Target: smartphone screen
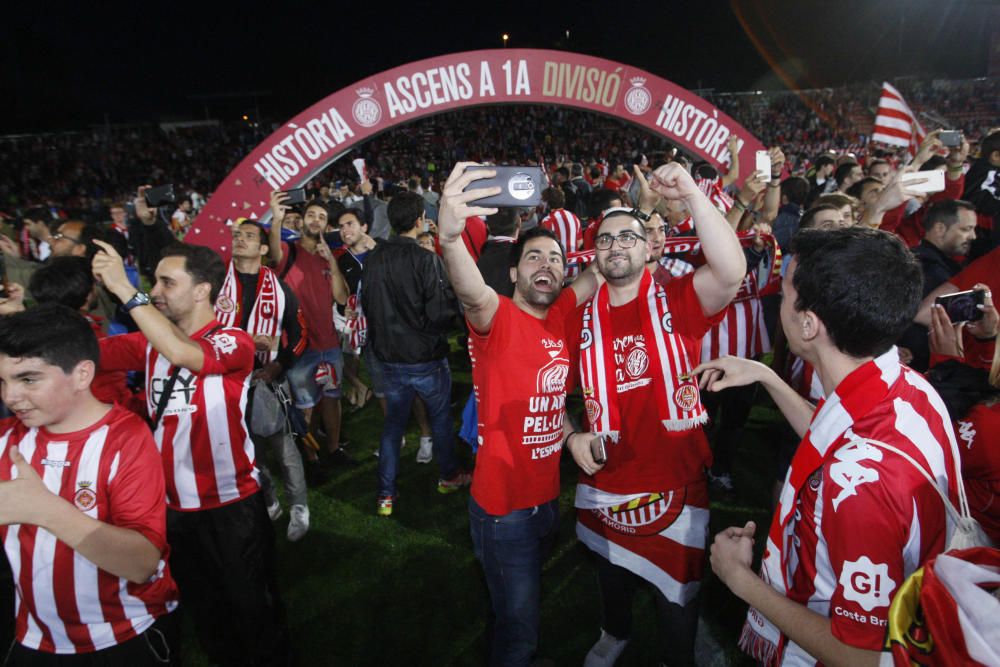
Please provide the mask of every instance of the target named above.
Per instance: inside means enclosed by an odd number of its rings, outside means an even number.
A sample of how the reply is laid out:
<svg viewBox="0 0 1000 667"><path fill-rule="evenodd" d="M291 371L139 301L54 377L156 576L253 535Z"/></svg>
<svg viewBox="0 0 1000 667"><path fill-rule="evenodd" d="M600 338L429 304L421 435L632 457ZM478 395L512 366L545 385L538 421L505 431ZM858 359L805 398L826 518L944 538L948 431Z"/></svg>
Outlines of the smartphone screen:
<svg viewBox="0 0 1000 667"><path fill-rule="evenodd" d="M910 172L902 174L901 179L904 187L909 190L929 194L943 191L945 187L944 179L945 175L944 171L938 169L926 171ZM913 181L924 181L919 183Z"/></svg>
<svg viewBox="0 0 1000 667"><path fill-rule="evenodd" d="M944 307L952 323L977 321L983 318L984 312L977 306L984 305L985 293L980 290L969 290L936 297L936 303Z"/></svg>
<svg viewBox="0 0 1000 667"><path fill-rule="evenodd" d="M955 130L947 130L940 132L939 139L944 147L955 148L961 146L962 136L961 131Z"/></svg>
<svg viewBox="0 0 1000 667"><path fill-rule="evenodd" d="M767 151L756 151L756 161L755 170L761 172L762 176L761 180L768 183L771 179L771 172L772 166L770 156Z"/></svg>

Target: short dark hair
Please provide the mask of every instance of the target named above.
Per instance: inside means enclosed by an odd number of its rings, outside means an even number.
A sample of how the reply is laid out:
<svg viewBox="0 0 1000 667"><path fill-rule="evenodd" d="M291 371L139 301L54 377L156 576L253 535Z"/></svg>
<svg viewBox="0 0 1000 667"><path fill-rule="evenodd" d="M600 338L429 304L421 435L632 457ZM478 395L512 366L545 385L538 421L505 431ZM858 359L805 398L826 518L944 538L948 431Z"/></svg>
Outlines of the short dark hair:
<svg viewBox="0 0 1000 667"><path fill-rule="evenodd" d="M317 207L323 209L327 214L329 220L330 214L330 209L328 205L322 201L318 199L311 199L302 206L301 212L303 216L309 208Z"/></svg>
<svg viewBox="0 0 1000 667"><path fill-rule="evenodd" d="M59 304L48 303L0 318L0 353L15 358L38 358L51 365L59 367L64 373L69 373L82 361L91 361L98 365L100 353L96 336L90 325L80 312Z"/></svg>
<svg viewBox="0 0 1000 667"><path fill-rule="evenodd" d="M842 352L856 358L879 355L887 351L910 325L920 305L923 281L920 262L895 235L883 231L857 227L833 230L807 230L799 232L793 239L791 248L797 264L792 280L798 295L794 307L797 311L811 310L823 322L835 346Z"/></svg>
<svg viewBox="0 0 1000 667"><path fill-rule="evenodd" d="M617 191L606 188L598 188L593 191L590 197L590 213L591 217L597 217L605 210L610 207L611 201L616 200L621 201L621 196Z"/></svg>
<svg viewBox="0 0 1000 667"><path fill-rule="evenodd" d="M824 203L820 204L816 204L804 212L799 223L799 230L803 230L812 228L814 219L817 213L826 210L830 210L839 212L840 207L830 203Z"/></svg>
<svg viewBox="0 0 1000 667"><path fill-rule="evenodd" d="M391 227L398 234L406 233L414 228L418 220L425 212L424 200L420 195L413 192L404 191L397 194L387 206L387 213Z"/></svg>
<svg viewBox="0 0 1000 667"><path fill-rule="evenodd" d="M882 185L882 181L874 177L867 176L854 183L846 192L847 195L854 197L860 200L864 190L865 185L874 184Z"/></svg>
<svg viewBox="0 0 1000 667"><path fill-rule="evenodd" d="M565 195L562 190L556 187L549 187L544 190L541 196L543 201L547 203L550 209L554 210L564 208L566 204L566 200Z"/></svg>
<svg viewBox="0 0 1000 667"><path fill-rule="evenodd" d="M798 176L792 176L783 180L780 185L781 193L787 198L789 202L800 206L804 205L810 191L810 184L804 177Z"/></svg>
<svg viewBox="0 0 1000 667"><path fill-rule="evenodd" d="M890 163L884 159L878 158L871 161L867 164L867 173L870 174L873 168L882 164L889 165L891 169Z"/></svg>
<svg viewBox="0 0 1000 667"><path fill-rule="evenodd" d="M821 154L816 158L815 162L815 166L817 170L822 168L826 166L835 164L835 161L833 157L827 154Z"/></svg>
<svg viewBox="0 0 1000 667"><path fill-rule="evenodd" d="M368 227L368 225L363 211L359 209L351 207L352 208L346 208L339 212L335 220L339 228L340 221L344 216L349 214L354 215L361 225Z"/></svg>
<svg viewBox="0 0 1000 667"><path fill-rule="evenodd" d="M262 245L269 246L269 236L268 232L260 222L254 220L244 219L238 226L242 227L247 226L253 227L258 229L260 237L260 244Z"/></svg>
<svg viewBox="0 0 1000 667"><path fill-rule="evenodd" d="M85 257L71 256L53 257L39 266L30 278L29 289L32 296L39 304L48 303L57 303L75 310L83 308L87 303L94 285L94 280L91 269L91 263Z"/></svg>
<svg viewBox="0 0 1000 667"><path fill-rule="evenodd" d="M552 239L560 249L564 267L566 264L566 252L556 234L550 230L543 227L537 226L520 235L517 241L511 245L509 257L509 267L516 267L519 263L522 256L525 245L530 241L536 238L543 237Z"/></svg>
<svg viewBox="0 0 1000 667"><path fill-rule="evenodd" d="M992 152L1000 151L1000 131L995 131L984 138L980 143L980 158L988 160Z"/></svg>
<svg viewBox="0 0 1000 667"><path fill-rule="evenodd" d="M834 173L834 179L839 187L847 178L853 170L854 168L859 166L856 161L851 160L843 163L837 167Z"/></svg>
<svg viewBox="0 0 1000 667"><path fill-rule="evenodd" d="M209 283L211 288L210 295L210 302L214 305L225 279L227 269L220 256L209 247L182 243L174 243L164 249L161 255L161 260L170 257L182 257L185 261L184 269L192 277L194 284Z"/></svg>
<svg viewBox="0 0 1000 667"><path fill-rule="evenodd" d="M924 231L929 231L938 223L944 224L946 228L949 228L958 222L960 209L975 212L975 206L970 202L963 200L953 199L955 200L943 200L936 202L930 206L923 220Z"/></svg>
<svg viewBox="0 0 1000 667"><path fill-rule="evenodd" d="M692 174L695 179L703 179L714 180L719 177L719 173L712 165L705 161L702 161L695 164L692 168Z"/></svg>
<svg viewBox="0 0 1000 667"><path fill-rule="evenodd" d="M519 217L520 209L514 208L498 208L497 213L487 216L485 220L489 234L495 236L512 236L517 227Z"/></svg>

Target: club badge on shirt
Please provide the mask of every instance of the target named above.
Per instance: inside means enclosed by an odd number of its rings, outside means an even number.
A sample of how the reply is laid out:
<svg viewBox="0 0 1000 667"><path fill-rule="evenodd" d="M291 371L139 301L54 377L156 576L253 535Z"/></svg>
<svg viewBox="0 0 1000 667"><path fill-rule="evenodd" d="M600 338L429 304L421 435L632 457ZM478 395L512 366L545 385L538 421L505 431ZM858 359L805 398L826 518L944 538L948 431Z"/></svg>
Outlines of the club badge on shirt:
<svg viewBox="0 0 1000 667"><path fill-rule="evenodd" d="M78 489L74 496L74 505L82 511L87 512L95 506L97 500L95 491L91 489L92 482L88 481L80 481L78 484Z"/></svg>

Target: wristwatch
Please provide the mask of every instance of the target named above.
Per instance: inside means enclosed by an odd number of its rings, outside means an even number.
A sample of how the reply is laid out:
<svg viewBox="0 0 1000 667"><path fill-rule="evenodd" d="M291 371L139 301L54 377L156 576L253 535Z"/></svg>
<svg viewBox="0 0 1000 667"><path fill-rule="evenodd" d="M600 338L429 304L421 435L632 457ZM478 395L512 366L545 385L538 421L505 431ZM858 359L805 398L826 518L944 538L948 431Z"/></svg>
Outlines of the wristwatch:
<svg viewBox="0 0 1000 667"><path fill-rule="evenodd" d="M133 297L123 305L124 310L128 312L139 306L150 304L150 296L142 291L137 291Z"/></svg>

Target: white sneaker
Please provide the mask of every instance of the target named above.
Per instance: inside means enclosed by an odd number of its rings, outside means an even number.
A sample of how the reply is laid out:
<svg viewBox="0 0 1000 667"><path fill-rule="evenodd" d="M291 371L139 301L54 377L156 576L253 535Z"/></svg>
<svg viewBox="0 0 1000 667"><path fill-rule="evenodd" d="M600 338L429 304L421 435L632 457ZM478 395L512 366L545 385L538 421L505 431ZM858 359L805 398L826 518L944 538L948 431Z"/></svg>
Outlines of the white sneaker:
<svg viewBox="0 0 1000 667"><path fill-rule="evenodd" d="M283 512L282 508L279 501L275 499L275 502L267 507L267 512L269 517L272 522L278 520L282 516Z"/></svg>
<svg viewBox="0 0 1000 667"><path fill-rule="evenodd" d="M628 639L618 639L608 633L602 629L600 638L592 647L585 658L584 667L609 667L613 666L625 648L628 643Z"/></svg>
<svg viewBox="0 0 1000 667"><path fill-rule="evenodd" d="M430 463L433 459L433 442L431 437L427 436L421 436L419 448L416 458L416 462L422 464Z"/></svg>
<svg viewBox="0 0 1000 667"><path fill-rule="evenodd" d="M309 510L307 506L301 505L292 505L290 509L290 519L287 532L287 539L292 542L298 541L305 535L309 528Z"/></svg>

